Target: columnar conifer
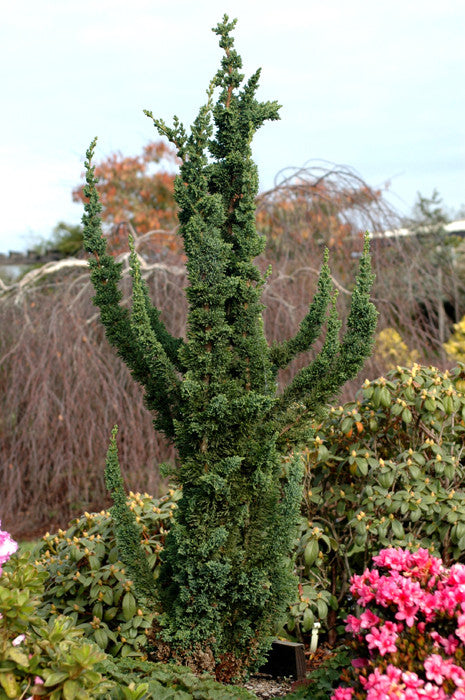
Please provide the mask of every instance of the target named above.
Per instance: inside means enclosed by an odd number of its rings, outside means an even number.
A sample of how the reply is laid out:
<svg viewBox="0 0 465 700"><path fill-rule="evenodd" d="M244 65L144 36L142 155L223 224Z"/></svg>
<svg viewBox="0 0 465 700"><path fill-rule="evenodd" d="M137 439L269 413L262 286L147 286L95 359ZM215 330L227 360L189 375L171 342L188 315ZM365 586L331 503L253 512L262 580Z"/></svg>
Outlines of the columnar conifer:
<svg viewBox="0 0 465 700"><path fill-rule="evenodd" d="M174 658L200 670L213 669L219 679L237 678L260 664L269 648L273 631L295 597L296 584L291 554L296 535L301 497L302 468L296 447L308 434L310 419L346 381L357 373L371 349L377 314L369 299L372 277L367 242L362 256L346 331L341 340L334 293L326 255L315 296L295 337L269 348L263 329L261 295L265 279L252 260L264 250L265 242L255 229L255 201L258 185L257 171L251 157L252 136L265 121L278 119L279 104L255 99L260 70L245 82L231 33L236 23L225 16L215 29L225 55L208 91L208 99L188 132L175 116L172 128L148 112L158 131L173 143L183 164L174 188L188 272L188 327L186 339L172 338L152 304L132 244L133 310L121 306L120 267L107 252L100 225L100 210L92 161L95 140L87 153L86 211L84 216L86 249L91 253L91 275L107 336L145 391L147 407L155 413L154 428L164 433L177 446L178 460L173 476L184 492L167 539L157 588L158 624L153 640L160 659ZM299 371L284 392L277 394L276 372L311 347L326 323L326 340L310 365ZM134 548L134 530L121 515L122 498L118 499L119 540ZM121 492L121 482L115 475L115 435L108 455L113 493ZM147 594L146 571L138 587Z"/></svg>

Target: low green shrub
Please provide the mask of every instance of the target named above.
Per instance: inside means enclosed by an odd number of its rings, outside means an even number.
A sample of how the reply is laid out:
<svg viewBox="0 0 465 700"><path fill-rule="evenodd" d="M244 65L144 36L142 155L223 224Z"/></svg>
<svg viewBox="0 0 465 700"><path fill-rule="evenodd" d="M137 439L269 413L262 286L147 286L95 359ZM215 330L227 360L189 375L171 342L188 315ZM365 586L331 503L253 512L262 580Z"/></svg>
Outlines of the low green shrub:
<svg viewBox="0 0 465 700"><path fill-rule="evenodd" d="M83 630L76 628L69 617L52 615L47 621L39 616L38 611L46 573L38 571L30 562L26 553L21 556L13 555L4 568L0 580L0 700L45 696L50 700L91 700L111 687L95 669L95 665L104 660L105 654L94 644L83 639Z"/></svg>
<svg viewBox="0 0 465 700"><path fill-rule="evenodd" d="M58 612L68 615L84 634L113 656L145 656L144 647L153 619L153 612L136 599L133 592L133 582L127 577L124 566L118 557L110 512L103 511L99 513L87 513L72 522L66 531L60 530L54 535L46 534L35 553L37 570L48 573L40 613L45 617ZM128 505L134 513L141 529L141 542L156 579L158 573L159 555L163 548L165 536L180 493L171 489L167 495L159 499L153 499L147 494L129 493Z"/></svg>
<svg viewBox="0 0 465 700"><path fill-rule="evenodd" d="M305 636L312 627L313 619L319 619L332 629L330 637L335 641L335 632L349 604L348 587L351 574L362 572L380 549L387 546L424 547L439 554L447 566L452 562L465 562L465 503L463 451L465 431L465 371L463 365L444 373L433 367L415 365L409 369L400 367L375 381L365 381L356 401L331 409L321 423L316 424L313 443L306 449L306 474L301 535L298 552L298 564L301 576L300 601L292 607L286 630L297 637Z"/></svg>
<svg viewBox="0 0 465 700"><path fill-rule="evenodd" d="M133 658L123 658L113 659L109 657L99 665L99 670L110 680L116 683L110 694L105 697L115 700L136 700L140 698L158 700L256 700L256 696L242 687L223 685L207 674L199 676L193 674L188 668L171 664L154 663Z"/></svg>

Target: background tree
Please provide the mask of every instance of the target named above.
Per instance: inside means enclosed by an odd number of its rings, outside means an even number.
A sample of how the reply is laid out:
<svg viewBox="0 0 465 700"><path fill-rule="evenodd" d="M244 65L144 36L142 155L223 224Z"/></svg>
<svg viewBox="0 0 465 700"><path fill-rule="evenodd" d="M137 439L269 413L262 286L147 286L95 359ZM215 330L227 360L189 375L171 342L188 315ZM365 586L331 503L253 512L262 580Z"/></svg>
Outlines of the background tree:
<svg viewBox="0 0 465 700"><path fill-rule="evenodd" d="M131 253L133 303L131 312L120 305L121 294L117 286L122 270L108 254L102 232L95 172L91 164L95 142L87 153L85 247L91 254L91 275L107 336L145 390L146 405L155 413L154 425L176 444L179 460L173 475L183 491L175 520L166 540L157 593L160 616L153 640L159 659L174 658L200 670L213 670L219 680L231 680L260 665L271 642L273 630L294 597L296 584L290 555L297 532L301 495L302 464L293 449L309 434L310 420L346 380L356 375L371 349L377 314L369 299L372 278L367 242L364 248L344 337L339 338L341 324L336 313L334 291L326 259L322 267L315 297L295 336L270 348L264 336L261 296L265 278L251 261L263 251L265 243L255 227L255 198L259 181L249 148L254 132L267 120L278 119L278 103L256 101L259 70L243 85L242 64L229 35L235 24L226 17L215 29L225 56L209 90L207 104L201 108L189 134L175 117L173 128L154 118L155 127L173 143L182 162L180 175L175 181L175 197L179 207L180 230L187 259L188 286L186 292L189 308L186 340L171 336L161 321L159 311L151 304L134 246ZM133 571L136 586L146 595L151 586L149 570L141 568L133 534L119 508L115 513L117 533L122 551L133 550L127 562L139 562ZM309 350L327 322L325 342L311 364L300 370L281 394L277 394L276 374L298 355ZM114 437L108 455L107 476L113 493L122 496ZM218 101L213 105L213 89L219 88Z"/></svg>
<svg viewBox="0 0 465 700"><path fill-rule="evenodd" d="M42 241L36 248L41 252L45 252L49 250L57 250L65 257L77 255L83 251L83 229L80 224L76 225L60 221L54 228L50 237Z"/></svg>
<svg viewBox="0 0 465 700"><path fill-rule="evenodd" d="M385 201L381 190L369 187L355 171L346 166L340 166L322 161L313 163L301 168L287 168L277 174L273 189L260 194L257 199L257 228L267 236L268 254L273 254L278 258L302 259L313 243L337 251L351 238L357 238L360 231L382 231L394 218L394 213Z"/></svg>
<svg viewBox="0 0 465 700"><path fill-rule="evenodd" d="M177 223L174 195L174 175L180 163L173 148L164 140L147 143L140 155L134 156L123 156L120 152L112 154L96 165L96 175L99 181L99 193L102 206L102 222L109 239L110 251L117 254L127 249L127 237L128 231L124 224L129 223L139 235L151 232L150 247L160 255L164 250L179 251L179 240L173 233ZM84 202L83 185L73 189L73 201Z"/></svg>

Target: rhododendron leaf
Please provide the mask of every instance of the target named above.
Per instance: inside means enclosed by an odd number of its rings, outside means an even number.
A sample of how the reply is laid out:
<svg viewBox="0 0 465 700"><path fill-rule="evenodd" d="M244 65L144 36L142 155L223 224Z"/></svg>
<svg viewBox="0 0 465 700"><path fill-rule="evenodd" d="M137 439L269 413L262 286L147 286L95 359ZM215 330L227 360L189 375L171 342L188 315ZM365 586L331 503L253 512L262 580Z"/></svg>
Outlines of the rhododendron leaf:
<svg viewBox="0 0 465 700"><path fill-rule="evenodd" d="M315 619L313 613L310 608L307 607L304 612L302 626L303 631L306 632L310 631L313 627Z"/></svg>
<svg viewBox="0 0 465 700"><path fill-rule="evenodd" d="M6 694L7 698L12 698L17 699L20 693L14 674L10 672L0 673L0 683L4 690Z"/></svg>
<svg viewBox="0 0 465 700"><path fill-rule="evenodd" d="M82 697L80 685L77 681L69 679L65 682L63 686L63 696L64 700L74 700L78 697Z"/></svg>
<svg viewBox="0 0 465 700"><path fill-rule="evenodd" d="M399 521L395 519L391 521L391 528L393 533L396 537L400 539L404 537L404 529L402 525Z"/></svg>
<svg viewBox="0 0 465 700"><path fill-rule="evenodd" d="M328 612L328 607L325 601L318 599L316 602L318 614L319 619L322 620L326 619Z"/></svg>
<svg viewBox="0 0 465 700"><path fill-rule="evenodd" d="M27 655L18 648L12 647L14 648L9 648L7 652L8 658L16 662L17 664L26 668L29 666L29 660Z"/></svg>
<svg viewBox="0 0 465 700"><path fill-rule="evenodd" d="M47 688L61 683L68 678L69 674L66 672L63 671L59 672L53 672L48 675L43 685Z"/></svg>

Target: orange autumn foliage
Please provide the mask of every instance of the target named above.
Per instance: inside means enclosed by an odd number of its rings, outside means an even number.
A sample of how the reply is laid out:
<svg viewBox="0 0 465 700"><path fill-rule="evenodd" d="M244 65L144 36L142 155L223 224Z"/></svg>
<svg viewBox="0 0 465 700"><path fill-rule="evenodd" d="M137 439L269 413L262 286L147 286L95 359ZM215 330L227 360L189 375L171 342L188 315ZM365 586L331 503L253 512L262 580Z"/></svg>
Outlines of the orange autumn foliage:
<svg viewBox="0 0 465 700"><path fill-rule="evenodd" d="M144 148L141 155L127 157L118 152L112 154L96 165L95 174L99 178L98 189L102 206L102 220L106 234L108 235L110 252L116 254L127 250L127 222L131 225L139 236L153 232L150 236L150 246L154 251L179 252L181 248L181 243L175 232L177 225L177 209L173 198L175 173L180 162L173 147L162 141L149 142ZM84 202L83 184L73 190L73 201Z"/></svg>

